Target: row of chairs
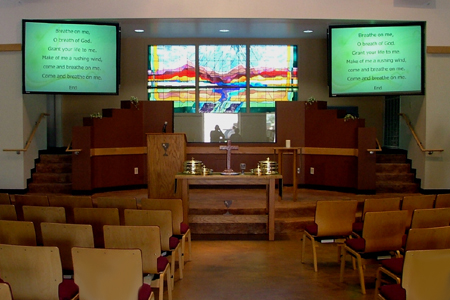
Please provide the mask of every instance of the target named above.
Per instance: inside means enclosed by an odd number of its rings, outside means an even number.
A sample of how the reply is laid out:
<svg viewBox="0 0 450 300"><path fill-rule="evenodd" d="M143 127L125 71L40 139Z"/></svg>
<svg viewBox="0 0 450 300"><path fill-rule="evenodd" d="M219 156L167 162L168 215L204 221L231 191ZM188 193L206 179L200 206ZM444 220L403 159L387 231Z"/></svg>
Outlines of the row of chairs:
<svg viewBox="0 0 450 300"><path fill-rule="evenodd" d="M91 300L154 300L154 295L150 286L144 282L142 274L143 270L141 251L137 249L102 249L74 247L72 251L74 270L74 279L64 279L62 269L59 248L50 246L24 246L0 244L0 273L2 281L0 285L0 299L5 300L13 299L18 300L74 300L78 299Z"/></svg>
<svg viewBox="0 0 450 300"><path fill-rule="evenodd" d="M364 265L369 262L375 252L377 259L382 255L390 255L405 247L405 235L407 228L446 226L450 225L450 208L415 209L411 212L404 206L405 210L400 210L401 198L390 198L388 199L369 199L365 201L359 230L355 233L355 215L357 208L357 201L353 200L337 201L318 201L317 204L314 224L307 226L303 235L301 259L304 263L305 244L307 239L311 240L315 272L317 272L317 261L316 248L323 243L331 243L338 246L338 259L341 263L341 280L342 282L345 265L345 257L347 253L353 257L354 267L357 261L362 293L365 294L364 273ZM412 200L419 202L420 195L413 199L406 198L404 204ZM432 197L425 197L426 202Z"/></svg>

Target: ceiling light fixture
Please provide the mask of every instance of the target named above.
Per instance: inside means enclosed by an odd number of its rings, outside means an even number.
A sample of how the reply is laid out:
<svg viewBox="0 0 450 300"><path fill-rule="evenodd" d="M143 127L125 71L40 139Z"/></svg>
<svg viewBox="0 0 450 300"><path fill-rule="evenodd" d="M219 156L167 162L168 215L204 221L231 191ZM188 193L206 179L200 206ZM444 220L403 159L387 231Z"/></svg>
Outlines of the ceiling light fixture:
<svg viewBox="0 0 450 300"><path fill-rule="evenodd" d="M312 30L311 30L307 29L309 30L305 30L302 32L307 33L311 33L314 31Z"/></svg>
<svg viewBox="0 0 450 300"><path fill-rule="evenodd" d="M134 31L137 33L142 33L145 31L142 29L135 29Z"/></svg>
<svg viewBox="0 0 450 300"><path fill-rule="evenodd" d="M220 29L219 31L223 33L226 33L230 31L227 29Z"/></svg>

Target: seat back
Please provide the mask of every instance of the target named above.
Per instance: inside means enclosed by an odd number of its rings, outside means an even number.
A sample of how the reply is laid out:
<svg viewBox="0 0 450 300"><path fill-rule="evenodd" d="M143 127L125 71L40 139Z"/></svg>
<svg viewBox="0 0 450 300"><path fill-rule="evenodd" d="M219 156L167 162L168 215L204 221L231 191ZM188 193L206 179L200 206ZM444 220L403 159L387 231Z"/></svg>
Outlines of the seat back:
<svg viewBox="0 0 450 300"><path fill-rule="evenodd" d="M22 245L31 246L36 246L36 235L34 226L33 222L27 221L16 221L0 220L0 244Z"/></svg>
<svg viewBox="0 0 450 300"><path fill-rule="evenodd" d="M411 228L408 233L405 250L416 250L439 249L450 249L450 226L446 226L444 227L420 228Z"/></svg>
<svg viewBox="0 0 450 300"><path fill-rule="evenodd" d="M440 300L448 300L450 293L450 286L449 282L450 274L450 249L440 249L436 250L423 250L407 251L405 255L404 265L402 274L402 286L406 291L406 299L411 300L427 299Z"/></svg>
<svg viewBox="0 0 450 300"><path fill-rule="evenodd" d="M62 268L65 270L73 270L71 250L74 247L79 247L94 248L94 239L92 226L87 224L74 224L52 223L43 222L41 225L42 237L44 246L57 246L60 252Z"/></svg>
<svg viewBox="0 0 450 300"><path fill-rule="evenodd" d="M0 245L0 273L4 281L10 284L14 299L53 300L59 300L59 284L63 281L63 277L58 247L29 246L5 245Z"/></svg>
<svg viewBox="0 0 450 300"><path fill-rule="evenodd" d="M368 198L364 200L364 202L362 214L362 220L364 220L365 213L368 212L387 211L391 211L400 210L400 205L402 198L400 197L394 197L392 198Z"/></svg>
<svg viewBox="0 0 450 300"><path fill-rule="evenodd" d="M172 213L173 227L172 225L173 234L177 235L181 235L181 229L180 225L183 221L183 205L181 199L151 199L145 198L141 200L141 208L144 210L170 210Z"/></svg>
<svg viewBox="0 0 450 300"><path fill-rule="evenodd" d="M11 204L11 202L10 197L8 193L0 193L0 204Z"/></svg>
<svg viewBox="0 0 450 300"><path fill-rule="evenodd" d="M142 254L143 268L143 273L158 274L157 264L157 260L161 253L160 231L158 226L124 226L105 225L104 230L105 248L140 249Z"/></svg>
<svg viewBox="0 0 450 300"><path fill-rule="evenodd" d="M29 221L33 222L35 228L37 245L42 245L42 240L41 225L40 227L41 222L64 223L66 222L66 218L65 211L63 207L27 206L23 206L24 221Z"/></svg>
<svg viewBox="0 0 450 300"><path fill-rule="evenodd" d="M0 220L17 220L17 215L16 210L14 205L10 204L0 204Z"/></svg>
<svg viewBox="0 0 450 300"><path fill-rule="evenodd" d="M0 283L0 299L5 300L12 300L12 293L10 287L7 283Z"/></svg>
<svg viewBox="0 0 450 300"><path fill-rule="evenodd" d="M104 248L103 225L120 225L119 213L117 208L74 208L74 220L76 224L89 224L92 226L94 237L94 244L96 248Z"/></svg>
<svg viewBox="0 0 450 300"><path fill-rule="evenodd" d="M66 219L67 223L74 223L73 209L77 207L92 208L93 206L92 200L90 196L81 196L61 195L51 195L47 198L49 198L49 206L64 207L66 214Z"/></svg>
<svg viewBox="0 0 450 300"><path fill-rule="evenodd" d="M405 228L406 220L408 216L408 212L399 210L400 211L370 212L366 213L365 219L363 227L362 237L365 241L365 252L374 253L372 252L391 251L400 250L402 246L402 239L405 233Z"/></svg>
<svg viewBox="0 0 450 300"><path fill-rule="evenodd" d="M429 209L418 209L414 210L412 218L411 228L418 228L437 227L448 226L450 223L450 208L433 208Z"/></svg>
<svg viewBox="0 0 450 300"><path fill-rule="evenodd" d="M82 248L74 247L72 251L74 270L74 279L79 288L79 293L80 299L87 300L137 300L139 290L143 284L143 279L141 251L137 249L106 249Z"/></svg>
<svg viewBox="0 0 450 300"><path fill-rule="evenodd" d="M15 200L14 204L16 208L16 212L17 214L18 220L23 220L23 213L22 208L24 205L31 206L49 206L48 196L44 195L36 195L28 194L26 195L16 195L14 196Z"/></svg>
<svg viewBox="0 0 450 300"><path fill-rule="evenodd" d="M352 234L352 226L355 221L355 217L357 206L357 200L339 200L337 201L318 201L317 203L315 215L315 222L318 227L318 231L317 236L347 236Z"/></svg>
<svg viewBox="0 0 450 300"><path fill-rule="evenodd" d="M416 196L407 196L403 197L401 208L403 210L408 211L408 216L406 222L407 229L409 229L411 225L412 215L414 210L417 209L424 209L433 208L436 196L437 195L420 195Z"/></svg>
<svg viewBox="0 0 450 300"><path fill-rule="evenodd" d="M450 207L450 194L439 194L436 196L435 207L435 208L439 208Z"/></svg>
<svg viewBox="0 0 450 300"><path fill-rule="evenodd" d="M96 197L97 207L102 208L118 208L119 210L120 222L121 226L125 224L124 217L124 210L127 209L137 209L137 202L136 198L132 197L98 197L97 199Z"/></svg>
<svg viewBox="0 0 450 300"><path fill-rule="evenodd" d="M161 245L162 250L166 251L170 251L169 238L173 235L172 226L172 215L170 210L137 210L125 209L125 225L134 226L159 226L160 229Z"/></svg>

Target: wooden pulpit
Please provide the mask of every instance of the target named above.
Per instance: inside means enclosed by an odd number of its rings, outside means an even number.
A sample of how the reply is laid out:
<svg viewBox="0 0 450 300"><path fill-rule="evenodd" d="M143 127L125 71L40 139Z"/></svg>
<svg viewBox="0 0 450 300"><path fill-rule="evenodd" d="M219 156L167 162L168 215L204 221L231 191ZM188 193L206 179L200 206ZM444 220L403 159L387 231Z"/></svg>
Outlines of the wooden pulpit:
<svg viewBox="0 0 450 300"><path fill-rule="evenodd" d="M148 189L148 197L151 198L165 199L172 198L181 198L181 193L180 189L175 190L175 175L178 173L183 171L183 164L186 159L186 137L184 133L149 133L147 136L147 145Z"/></svg>

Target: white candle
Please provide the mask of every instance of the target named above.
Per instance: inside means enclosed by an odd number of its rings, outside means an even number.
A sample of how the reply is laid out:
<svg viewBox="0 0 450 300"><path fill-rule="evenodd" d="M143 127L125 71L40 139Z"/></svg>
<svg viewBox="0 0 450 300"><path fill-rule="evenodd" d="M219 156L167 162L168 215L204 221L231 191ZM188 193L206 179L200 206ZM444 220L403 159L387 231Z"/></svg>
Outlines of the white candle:
<svg viewBox="0 0 450 300"><path fill-rule="evenodd" d="M290 148L291 146L291 141L290 140L286 140L286 148Z"/></svg>

